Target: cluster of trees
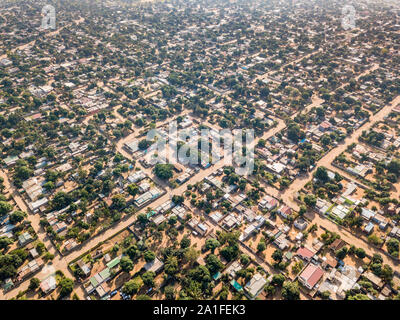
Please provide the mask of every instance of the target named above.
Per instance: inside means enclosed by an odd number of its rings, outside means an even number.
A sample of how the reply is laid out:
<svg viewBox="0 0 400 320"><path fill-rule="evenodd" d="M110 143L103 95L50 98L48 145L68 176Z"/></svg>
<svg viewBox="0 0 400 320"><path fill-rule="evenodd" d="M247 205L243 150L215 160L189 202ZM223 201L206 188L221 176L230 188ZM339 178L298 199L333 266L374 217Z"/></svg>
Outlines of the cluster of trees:
<svg viewBox="0 0 400 320"><path fill-rule="evenodd" d="M307 172L310 170L310 166L313 166L320 159L321 155L321 153L316 151L312 148L312 144L308 142L303 142L305 143L300 144L298 149L302 151L302 153L299 157L298 153L295 154L296 162L296 167L300 169L299 170L303 172Z"/></svg>
<svg viewBox="0 0 400 320"><path fill-rule="evenodd" d="M233 167L229 166L224 168L224 173L225 175L223 179L225 181L230 185L236 185L241 191L245 190L247 183L246 179L241 178L238 174L235 173L235 169Z"/></svg>
<svg viewBox="0 0 400 320"><path fill-rule="evenodd" d="M164 294L167 299L175 299L177 294L174 289L174 282L179 281L182 289L178 294L181 299L196 299L212 297L214 285L211 277L224 268L219 255L230 261L239 257L238 239L239 233L227 233L223 232L218 234L218 239L211 238L206 240L204 247L202 249L203 252L210 251L205 257L205 265L200 265L193 267L200 253L191 245L190 237L184 236L180 242L176 241L171 246L161 249L161 257L164 262L164 271L168 278L168 284L164 289ZM138 245L129 245L124 251L126 255L121 260L120 266L123 271L130 272L133 268L136 258L143 257L147 263L155 259L154 252ZM130 295L135 294L141 289L138 281L135 279L126 283L123 289L123 292ZM155 273L147 272L141 275L144 284L150 287L154 285L154 281ZM240 258L244 264L248 264L250 260L248 256L242 255ZM218 249L218 255L214 252ZM160 232L157 229L155 233Z"/></svg>
<svg viewBox="0 0 400 320"><path fill-rule="evenodd" d="M163 180L168 180L172 178L173 176L173 170L174 166L171 164L161 164L159 163L155 165L154 170L155 175L159 178Z"/></svg>
<svg viewBox="0 0 400 320"><path fill-rule="evenodd" d="M385 264L383 264L383 260L381 256L378 254L374 254L372 258L371 263L369 267L372 272L383 280L389 284L393 277L393 270L389 265Z"/></svg>
<svg viewBox="0 0 400 320"><path fill-rule="evenodd" d="M298 142L306 137L305 133L296 122L291 122L288 124L287 131L287 137L292 141L297 144Z"/></svg>
<svg viewBox="0 0 400 320"><path fill-rule="evenodd" d="M359 258L362 259L366 257L366 253L364 249L362 248L357 248L353 245L349 248L345 246L335 252L335 256L340 260L342 260L348 255L355 255Z"/></svg>
<svg viewBox="0 0 400 320"><path fill-rule="evenodd" d="M0 200L0 216L3 216L11 212L13 208L13 206L9 203L8 203L4 197L5 196L1 196L2 200Z"/></svg>
<svg viewBox="0 0 400 320"><path fill-rule="evenodd" d="M74 288L74 281L71 279L66 277L62 277L60 281L59 279L58 285L60 289L60 297L64 297L69 296L72 292Z"/></svg>
<svg viewBox="0 0 400 320"><path fill-rule="evenodd" d="M400 160L394 159L387 165L387 169L389 173L393 173L394 174L398 177L400 177Z"/></svg>
<svg viewBox="0 0 400 320"><path fill-rule="evenodd" d="M141 286L140 282L134 279L127 281L124 285L122 289L122 291L124 294L132 296L138 292Z"/></svg>
<svg viewBox="0 0 400 320"><path fill-rule="evenodd" d="M287 281L283 283L282 290L282 297L286 300L300 300L300 291L299 286L297 282L293 282Z"/></svg>
<svg viewBox="0 0 400 320"><path fill-rule="evenodd" d="M380 147L385 138L385 135L381 132L369 131L368 133L365 131L363 131L361 136L360 139L371 145L375 146Z"/></svg>
<svg viewBox="0 0 400 320"><path fill-rule="evenodd" d="M289 264L289 262L284 262L283 259L283 253L281 250L277 249L272 253L272 258L274 261L274 265L273 263L274 268L281 270L285 270Z"/></svg>
<svg viewBox="0 0 400 320"><path fill-rule="evenodd" d="M33 176L33 171L32 164L31 164L26 160L18 159L15 166L13 175L14 183L17 187L21 187L22 186L22 182L28 179L32 176Z"/></svg>
<svg viewBox="0 0 400 320"><path fill-rule="evenodd" d="M331 244L337 239L340 239L340 235L334 232L331 232L327 230L321 235L321 239L325 245L329 246Z"/></svg>
<svg viewBox="0 0 400 320"><path fill-rule="evenodd" d="M161 249L161 258L164 262L164 272L168 277L170 284L164 288L164 292L166 299L175 299L176 295L173 283L177 281L181 282L182 289L179 293L181 299L209 297L212 293L212 275L221 270L223 265L218 256L213 253L216 248L220 246L219 241L210 239L206 243L207 250L213 251L205 257L206 265L192 268L200 253L191 245L190 237L184 236L180 242L174 241L172 246ZM141 257L147 262L155 261L156 256L154 251L148 249L147 241L141 241L136 244L126 244L125 255L121 260L120 267L125 272L131 272L136 261ZM146 272L127 282L122 289L125 294L132 295L138 293L141 287L141 280L147 287L153 287L155 276L154 272ZM157 234L163 231L165 227L158 226L156 231L149 223L150 229L147 229L153 237L158 237ZM177 229L171 225L171 228Z"/></svg>
<svg viewBox="0 0 400 320"><path fill-rule="evenodd" d="M392 238L387 241L386 246L389 253L391 255L397 258L399 257L399 240L395 239L396 238Z"/></svg>
<svg viewBox="0 0 400 320"><path fill-rule="evenodd" d="M7 254L1 255L0 256L0 280L4 280L8 278L12 278L16 276L18 268L22 265L27 258L28 257L28 253L26 250L22 249L17 249L12 252Z"/></svg>
<svg viewBox="0 0 400 320"><path fill-rule="evenodd" d="M343 189L343 185L339 182L344 178L339 174L335 173L333 178L330 178L328 171L325 167L322 166L317 168L316 172L314 174L315 181L313 184L313 188L315 192L319 197L323 197L328 196L326 197L330 198L334 197L337 193Z"/></svg>
<svg viewBox="0 0 400 320"><path fill-rule="evenodd" d="M239 249L238 240L240 233L236 231L237 232L217 232L218 241L224 246L220 251L221 256L223 256L227 261L231 261L235 259L239 256Z"/></svg>
<svg viewBox="0 0 400 320"><path fill-rule="evenodd" d="M368 242L369 242L375 245L376 246L380 246L382 245L384 241L379 237L376 234L372 233L372 234L368 236Z"/></svg>

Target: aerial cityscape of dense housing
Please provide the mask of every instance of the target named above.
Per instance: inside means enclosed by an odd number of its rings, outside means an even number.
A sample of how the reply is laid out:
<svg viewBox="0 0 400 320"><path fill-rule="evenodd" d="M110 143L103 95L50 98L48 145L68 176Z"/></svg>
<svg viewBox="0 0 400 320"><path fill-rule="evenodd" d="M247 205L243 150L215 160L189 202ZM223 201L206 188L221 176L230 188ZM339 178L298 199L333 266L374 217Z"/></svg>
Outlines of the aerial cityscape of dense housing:
<svg viewBox="0 0 400 320"><path fill-rule="evenodd" d="M9 300L347 300L400 300L400 1L390 0L190 0L1 0L0 5L0 300ZM238 156L251 157L251 169L241 174ZM251 131L255 135L252 141L225 138L231 132L241 135ZM238 150L231 159L224 153L231 143ZM186 162L177 154L194 155L195 162ZM169 134L174 123L179 133L173 137ZM162 142L171 143L160 149Z"/></svg>

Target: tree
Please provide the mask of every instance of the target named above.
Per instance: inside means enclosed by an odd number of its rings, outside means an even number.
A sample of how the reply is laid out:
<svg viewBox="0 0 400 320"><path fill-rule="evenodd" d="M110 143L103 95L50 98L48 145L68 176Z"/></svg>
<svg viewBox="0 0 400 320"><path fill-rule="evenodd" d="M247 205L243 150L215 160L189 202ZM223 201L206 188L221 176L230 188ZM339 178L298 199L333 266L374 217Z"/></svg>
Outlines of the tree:
<svg viewBox="0 0 400 320"><path fill-rule="evenodd" d="M134 197L139 193L139 187L135 184L131 184L127 186L127 189L128 193Z"/></svg>
<svg viewBox="0 0 400 320"><path fill-rule="evenodd" d="M381 270L381 272L380 276L385 282L390 283L390 282L393 278L393 270L389 265L385 264Z"/></svg>
<svg viewBox="0 0 400 320"><path fill-rule="evenodd" d="M164 289L164 293L166 300L175 300L175 294L176 296L175 290L173 286L166 286Z"/></svg>
<svg viewBox="0 0 400 320"><path fill-rule="evenodd" d="M29 166L23 165L21 166L17 166L15 169L15 178L19 179L23 181L26 180L33 175L33 170L28 167Z"/></svg>
<svg viewBox="0 0 400 320"><path fill-rule="evenodd" d="M48 191L50 191L55 189L55 185L54 182L50 181L48 181L42 186Z"/></svg>
<svg viewBox="0 0 400 320"><path fill-rule="evenodd" d="M152 251L146 251L144 254L144 258L146 262L150 262L155 260L155 253Z"/></svg>
<svg viewBox="0 0 400 320"><path fill-rule="evenodd" d="M318 167L317 170L315 174L315 178L316 178L320 181L324 183L330 180L329 179L328 173L326 168L321 166L322 167Z"/></svg>
<svg viewBox="0 0 400 320"><path fill-rule="evenodd" d="M150 287L152 287L154 286L154 282L155 274L153 271L147 271L142 275L142 279L144 284Z"/></svg>
<svg viewBox="0 0 400 320"><path fill-rule="evenodd" d="M179 272L178 261L177 257L173 256L169 256L166 260L164 270L167 275L173 276Z"/></svg>
<svg viewBox="0 0 400 320"><path fill-rule="evenodd" d="M65 192L61 191L56 193L52 201L52 202L53 209L59 210L64 208L68 206L73 200L71 195Z"/></svg>
<svg viewBox="0 0 400 320"><path fill-rule="evenodd" d="M293 266L292 268L292 272L295 276L296 275L303 269L303 262L301 260L297 261Z"/></svg>
<svg viewBox="0 0 400 320"><path fill-rule="evenodd" d="M300 298L300 292L298 284L296 282L292 282L286 281L288 282L284 282L282 292L282 297L286 300L299 300Z"/></svg>
<svg viewBox="0 0 400 320"><path fill-rule="evenodd" d="M209 254L206 258L206 265L212 275L223 269L223 265L221 261L219 260L217 256L213 254Z"/></svg>
<svg viewBox="0 0 400 320"><path fill-rule="evenodd" d="M264 139L259 139L259 141L257 143L257 147L264 148L266 145L266 140Z"/></svg>
<svg viewBox="0 0 400 320"><path fill-rule="evenodd" d="M138 295L136 298L136 300L152 300L151 297L150 297L147 295Z"/></svg>
<svg viewBox="0 0 400 320"><path fill-rule="evenodd" d="M144 150L148 148L152 143L152 142L146 139L142 139L144 140L139 141L138 146L140 150Z"/></svg>
<svg viewBox="0 0 400 320"><path fill-rule="evenodd" d="M19 222L23 221L27 214L21 211L18 210L10 214L9 219L12 224L17 224Z"/></svg>
<svg viewBox="0 0 400 320"><path fill-rule="evenodd" d="M220 250L220 254L228 261L231 261L237 258L239 254L239 248L237 243L233 243L232 245L227 246Z"/></svg>
<svg viewBox="0 0 400 320"><path fill-rule="evenodd" d="M280 287L282 286L285 280L285 276L282 274L276 274L274 275L273 276L273 277L271 281L271 284L275 286Z"/></svg>
<svg viewBox="0 0 400 320"><path fill-rule="evenodd" d="M186 236L184 236L181 241L180 243L180 247L183 249L188 248L190 246L191 242L190 238L189 238Z"/></svg>
<svg viewBox="0 0 400 320"><path fill-rule="evenodd" d="M387 170L391 173L397 174L396 175L396 176L400 177L400 161L398 160L392 160L387 166Z"/></svg>
<svg viewBox="0 0 400 320"><path fill-rule="evenodd" d="M362 258L366 257L366 253L364 249L362 248L357 248L355 251L356 256L361 259L364 259Z"/></svg>
<svg viewBox="0 0 400 320"><path fill-rule="evenodd" d="M157 177L163 180L168 180L173 177L173 165L171 164L163 164L157 163L154 169L154 171Z"/></svg>
<svg viewBox="0 0 400 320"><path fill-rule="evenodd" d="M346 247L344 247L342 248L335 253L337 258L341 260L343 260L347 254L348 252L348 248Z"/></svg>
<svg viewBox="0 0 400 320"><path fill-rule="evenodd" d="M195 248L191 247L187 249L184 254L184 260L190 264L188 265L191 265L196 261L199 256L199 253Z"/></svg>
<svg viewBox="0 0 400 320"><path fill-rule="evenodd" d="M172 197L172 201L176 204L179 205L183 203L184 201L184 197L180 195L175 195Z"/></svg>
<svg viewBox="0 0 400 320"><path fill-rule="evenodd" d="M31 278L30 281L29 288L28 286L29 290L34 290L38 288L40 284L40 280L37 278Z"/></svg>
<svg viewBox="0 0 400 320"><path fill-rule="evenodd" d="M13 242L14 241L6 236L2 236L4 237L0 237L0 249L4 249L9 248L7 247L13 243Z"/></svg>
<svg viewBox="0 0 400 320"><path fill-rule="evenodd" d="M7 202L5 201L0 201L0 216L3 216L10 212L13 208L13 206Z"/></svg>
<svg viewBox="0 0 400 320"><path fill-rule="evenodd" d="M390 254L395 257L398 257L399 255L399 240L395 239L396 238L392 238L388 240L386 244L389 254Z"/></svg>
<svg viewBox="0 0 400 320"><path fill-rule="evenodd" d="M140 288L140 284L133 280L131 280L127 282L123 285L122 291L124 294L132 296L132 295L137 293L138 292Z"/></svg>
<svg viewBox="0 0 400 320"><path fill-rule="evenodd" d="M370 299L367 295L359 293L353 296L350 296L349 295L348 300L370 300Z"/></svg>
<svg viewBox="0 0 400 320"><path fill-rule="evenodd" d="M277 262L281 262L283 258L283 254L281 250L277 249L273 252L272 256L273 260Z"/></svg>
<svg viewBox="0 0 400 320"><path fill-rule="evenodd" d="M133 263L131 259L127 257L122 257L120 263L120 264L122 271L129 273L133 268L134 267Z"/></svg>
<svg viewBox="0 0 400 320"><path fill-rule="evenodd" d="M250 257L248 255L244 254L243 253L240 257L240 263L245 266L250 262Z"/></svg>
<svg viewBox="0 0 400 320"><path fill-rule="evenodd" d="M266 245L264 241L260 241L257 246L257 250L258 252L262 252L266 249Z"/></svg>
<svg viewBox="0 0 400 320"><path fill-rule="evenodd" d="M130 259L134 259L136 257L137 253L137 249L136 245L131 245L126 251L126 253L129 257Z"/></svg>
<svg viewBox="0 0 400 320"><path fill-rule="evenodd" d="M382 245L383 241L383 240L379 238L379 237L374 234L370 234L372 235L368 236L368 242L372 243L373 244L378 246Z"/></svg>
<svg viewBox="0 0 400 320"><path fill-rule="evenodd" d="M172 214L169 218L168 223L169 225L174 226L177 222L177 216L173 215Z"/></svg>
<svg viewBox="0 0 400 320"><path fill-rule="evenodd" d="M214 238L209 238L211 239L207 239L205 243L205 247L207 250L211 250L211 253L214 253L214 250L220 246L221 245L219 241L218 240Z"/></svg>
<svg viewBox="0 0 400 320"><path fill-rule="evenodd" d="M73 280L65 277L64 278L60 280L59 284L60 288L60 296L63 297L69 295L73 290L74 284Z"/></svg>
<svg viewBox="0 0 400 320"><path fill-rule="evenodd" d="M51 252L46 252L43 256L43 260L46 262L50 260L53 260L54 258L54 254L50 253Z"/></svg>
<svg viewBox="0 0 400 320"><path fill-rule="evenodd" d="M331 294L330 291L325 291L321 293L321 297L323 300L327 300L329 299Z"/></svg>
<svg viewBox="0 0 400 320"><path fill-rule="evenodd" d="M120 194L119 194L112 196L112 207L118 210L124 209L126 206L126 200L124 196Z"/></svg>
<svg viewBox="0 0 400 320"><path fill-rule="evenodd" d="M119 251L120 247L118 243L117 243L111 248L113 249L111 249L114 254L115 254Z"/></svg>
<svg viewBox="0 0 400 320"><path fill-rule="evenodd" d="M307 208L303 205L300 206L299 215L302 216L307 212Z"/></svg>
<svg viewBox="0 0 400 320"><path fill-rule="evenodd" d="M310 194L309 194L304 197L304 203L309 207L314 207L316 204L317 200L315 196Z"/></svg>
<svg viewBox="0 0 400 320"><path fill-rule="evenodd" d="M295 123L292 123L288 125L287 135L289 139L293 141L294 143L298 143L297 142L305 137L305 133L300 129L299 125Z"/></svg>
<svg viewBox="0 0 400 320"><path fill-rule="evenodd" d="M290 182L290 180L284 177L282 177L279 181L280 185L280 189L283 190L289 186Z"/></svg>
<svg viewBox="0 0 400 320"><path fill-rule="evenodd" d="M139 214L138 214L137 218L138 222L142 224L146 224L149 220L146 214L145 213L141 213Z"/></svg>
<svg viewBox="0 0 400 320"><path fill-rule="evenodd" d="M323 135L321 139L321 143L325 146L326 146L330 145L332 141L329 135L325 134L326 135Z"/></svg>
<svg viewBox="0 0 400 320"><path fill-rule="evenodd" d="M324 118L325 112L324 108L318 107L317 109L316 107L316 111L315 109L317 115L319 115L317 116L322 118L323 116Z"/></svg>

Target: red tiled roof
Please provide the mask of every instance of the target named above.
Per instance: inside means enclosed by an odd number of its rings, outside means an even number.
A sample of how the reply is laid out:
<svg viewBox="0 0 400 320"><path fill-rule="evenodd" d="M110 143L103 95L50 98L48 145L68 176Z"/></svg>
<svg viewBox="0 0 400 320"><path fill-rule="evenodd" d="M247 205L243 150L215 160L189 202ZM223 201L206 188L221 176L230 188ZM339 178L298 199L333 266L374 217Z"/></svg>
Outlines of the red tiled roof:
<svg viewBox="0 0 400 320"><path fill-rule="evenodd" d="M324 273L322 269L312 264L309 264L300 276L300 277L304 279L307 284L308 284L310 288L313 288L322 277Z"/></svg>
<svg viewBox="0 0 400 320"><path fill-rule="evenodd" d="M284 207L280 208L280 212L285 213L283 214L290 215L292 213L292 209L291 208L287 206L282 206Z"/></svg>
<svg viewBox="0 0 400 320"><path fill-rule="evenodd" d="M311 250L305 247L301 248L299 248L296 253L296 255L297 255L304 258L311 259L314 255L316 253Z"/></svg>
<svg viewBox="0 0 400 320"><path fill-rule="evenodd" d="M329 122L325 121L321 123L320 126L324 128L330 128L331 126L331 124Z"/></svg>

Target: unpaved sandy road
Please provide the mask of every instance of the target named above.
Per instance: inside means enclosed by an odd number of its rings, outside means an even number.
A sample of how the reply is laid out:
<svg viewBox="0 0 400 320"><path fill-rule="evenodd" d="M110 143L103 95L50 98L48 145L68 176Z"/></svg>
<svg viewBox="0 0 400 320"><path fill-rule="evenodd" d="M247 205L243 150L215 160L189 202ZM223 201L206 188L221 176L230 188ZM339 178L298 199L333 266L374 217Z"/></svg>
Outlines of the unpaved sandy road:
<svg viewBox="0 0 400 320"><path fill-rule="evenodd" d="M372 116L369 121L353 132L350 136L345 139L344 143L333 149L318 161L315 167L323 166L332 168L331 164L336 157L346 150L349 145L353 143L357 143L358 139L364 130L368 130L377 122L383 120L400 101L400 95L390 103L384 107L379 112ZM296 179L284 193L282 196L283 201L293 202L293 197L296 192L300 190L304 187L306 183L310 181L313 172L310 172L308 180L303 177ZM298 205L296 204L295 208L298 209Z"/></svg>

